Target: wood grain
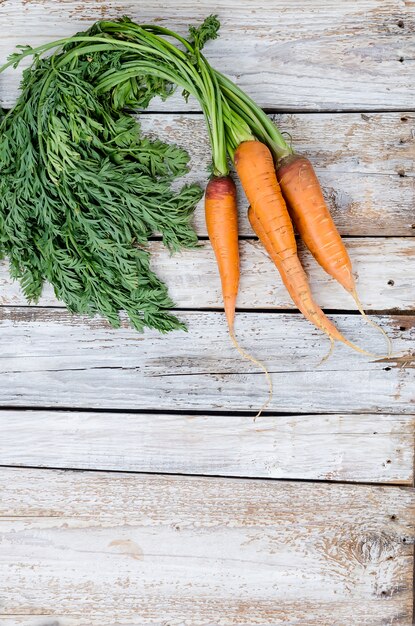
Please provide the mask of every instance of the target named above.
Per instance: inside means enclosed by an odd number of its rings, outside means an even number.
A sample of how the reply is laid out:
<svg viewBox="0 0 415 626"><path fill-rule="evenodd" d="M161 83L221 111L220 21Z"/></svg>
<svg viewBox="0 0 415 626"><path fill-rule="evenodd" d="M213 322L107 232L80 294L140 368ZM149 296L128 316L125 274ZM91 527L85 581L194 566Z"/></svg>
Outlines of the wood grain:
<svg viewBox="0 0 415 626"><path fill-rule="evenodd" d="M329 206L339 231L344 235L367 236L415 236L414 208L415 204L415 113L326 114L302 114L273 116L281 130L291 135L295 149L311 158L318 174ZM187 180L205 186L211 154L203 120L200 115L156 114L147 114L140 117L143 131L151 136L184 146L189 151L191 167ZM241 235L253 235L246 215L248 204L238 184L240 211L239 229ZM201 202L195 215L195 226L200 236L207 236L203 207Z"/></svg>
<svg viewBox="0 0 415 626"><path fill-rule="evenodd" d="M64 623L72 626L129 624L140 625L190 624L194 626L252 624L272 626L282 624L378 626L409 623L411 614L415 499L413 488L289 483L251 480L69 472L11 469L0 472L1 560L7 574L2 595L3 615L66 616Z"/></svg>
<svg viewBox="0 0 415 626"><path fill-rule="evenodd" d="M267 385L262 373L238 355L229 339L222 313L190 312L179 316L188 324L189 333L177 332L164 336L150 331L140 334L123 324L123 328L115 331L99 318L91 319L75 316L62 309L22 308L4 308L0 311L3 345L0 366L0 406L52 407L136 409L257 410L267 396ZM242 346L267 364L273 378L274 397L269 410L299 413L377 412L400 414L414 413L414 363L413 348L415 321L413 316L389 316L375 318L391 336L396 354L404 356L386 360L374 360L355 353L349 348L339 345L330 359L319 367L319 363L328 350L328 340L298 314L242 313L237 316L236 332ZM385 351L384 339L358 316L337 315L332 318L349 338L379 354Z"/></svg>
<svg viewBox="0 0 415 626"><path fill-rule="evenodd" d="M415 94L413 78L415 52L414 35L415 12L413 2L396 0L315 0L311 3L303 0L291 4L280 0L244 1L236 5L226 0L218 0L213 7L223 24L220 38L206 47L206 54L213 65L234 79L265 107L278 109L341 110L380 110L412 108ZM17 44L37 45L84 30L96 19L121 17L126 14L142 22L157 22L185 33L189 23L199 22L212 11L212 4L204 0L195 4L192 0L169 1L161 0L138 4L132 0L35 0L4 0L0 5L0 22L7 25L0 40L0 59L4 60ZM19 72L10 71L0 77L0 91L3 105L10 106L16 97ZM187 104L178 96L164 105L164 110L184 110ZM164 104L156 101L152 108L160 109ZM197 103L190 101L188 107L198 109Z"/></svg>
<svg viewBox="0 0 415 626"><path fill-rule="evenodd" d="M142 472L348 481L405 484L410 485L414 477L413 454L415 431L415 416L371 414L367 415L290 415L264 416L255 423L251 417L232 415L194 415L77 412L71 411L12 411L1 411L0 465L133 471Z"/></svg>
<svg viewBox="0 0 415 626"><path fill-rule="evenodd" d="M346 240L357 279L358 290L366 310L381 311L391 310L410 311L415 310L415 238L361 239ZM152 241L149 247L152 257L152 267L168 286L170 294L177 307L188 309L222 308L223 304L219 275L210 242L203 242L198 249L188 250L171 256L160 241ZM240 241L241 265L241 281L237 304L241 309L278 309L295 308L281 280L278 272L260 243L254 240ZM354 300L318 266L300 244L300 255L310 279L312 289L320 305L328 309L356 311ZM0 305L28 305L17 281L10 279L7 262L3 261L0 265ZM55 297L51 285L45 285L39 304L43 306L64 306Z"/></svg>

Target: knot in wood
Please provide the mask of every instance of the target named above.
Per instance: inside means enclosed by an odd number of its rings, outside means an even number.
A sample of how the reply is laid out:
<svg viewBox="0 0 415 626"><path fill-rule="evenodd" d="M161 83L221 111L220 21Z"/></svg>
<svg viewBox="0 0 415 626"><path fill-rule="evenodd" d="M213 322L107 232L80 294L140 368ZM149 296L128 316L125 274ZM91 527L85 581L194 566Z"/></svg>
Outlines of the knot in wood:
<svg viewBox="0 0 415 626"><path fill-rule="evenodd" d="M359 539L355 545L355 557L361 564L378 563L393 555L395 551L395 546L391 537L385 533L368 532Z"/></svg>

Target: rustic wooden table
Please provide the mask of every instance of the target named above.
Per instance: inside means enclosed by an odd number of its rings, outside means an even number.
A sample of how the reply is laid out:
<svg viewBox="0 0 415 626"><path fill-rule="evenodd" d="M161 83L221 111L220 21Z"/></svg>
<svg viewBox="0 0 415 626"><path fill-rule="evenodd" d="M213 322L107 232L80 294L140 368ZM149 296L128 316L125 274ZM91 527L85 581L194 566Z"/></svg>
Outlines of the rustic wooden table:
<svg viewBox="0 0 415 626"><path fill-rule="evenodd" d="M38 306L29 308L3 263L0 270L1 337L0 380L0 622L6 626L209 626L297 624L326 626L405 625L412 623L415 500L414 491L415 375L414 356L383 361L364 358L340 346L323 366L316 366L328 347L323 337L294 310L270 261L252 235L241 195L241 248L243 272L236 329L242 345L267 363L276 389L270 412L254 423L252 416L266 394L265 377L238 356L227 337L216 271L200 205L195 220L203 248L170 258L158 241L152 242L155 269L165 279L190 331L162 337L151 331L140 336L126 325L114 331L104 321L71 316L46 288ZM213 10L221 17L222 35L205 50L209 58L265 106L316 165L336 221L352 256L364 305L392 337L396 352L413 355L415 332L415 3L410 0L275 0L226 2L95 0L0 0L0 61L19 43L34 44L74 33L100 18L128 15L142 22L157 20L185 32L188 23L198 21ZM205 184L209 152L203 122L195 104L175 97L165 103L155 102L141 119L145 131L189 147L193 166L188 178ZM320 302L352 339L382 353L382 339L356 314L352 300L320 271L302 249L301 253ZM16 101L19 71L0 75L0 97L5 109Z"/></svg>

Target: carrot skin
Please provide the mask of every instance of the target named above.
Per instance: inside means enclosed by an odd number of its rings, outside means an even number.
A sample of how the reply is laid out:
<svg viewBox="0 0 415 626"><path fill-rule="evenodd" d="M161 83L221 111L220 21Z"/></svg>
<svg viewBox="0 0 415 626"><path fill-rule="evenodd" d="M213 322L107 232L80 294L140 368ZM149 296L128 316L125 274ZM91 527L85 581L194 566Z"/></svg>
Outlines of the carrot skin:
<svg viewBox="0 0 415 626"><path fill-rule="evenodd" d="M301 155L290 155L282 160L276 171L278 180L287 204L290 215L302 239L316 260L325 271L342 285L350 293L355 293L355 285L350 258L332 218L326 203L317 177L310 161Z"/></svg>
<svg viewBox="0 0 415 626"><path fill-rule="evenodd" d="M275 251L270 240L251 207L248 212L248 217L252 227L265 249L276 266L281 276L283 282L294 303L304 316L308 320L321 330L333 338L340 341L344 341L344 338L332 322L326 316L313 299L306 274L297 255L293 260L291 260L289 274L286 269L286 265Z"/></svg>
<svg viewBox="0 0 415 626"><path fill-rule="evenodd" d="M299 155L290 155L281 161L276 171L292 219L302 239L320 266L352 295L360 312L370 324L383 334L388 344L388 355L392 354L392 345L388 336L380 326L368 318L364 310L357 292L350 258L325 202L321 188L313 167L308 159Z"/></svg>
<svg viewBox="0 0 415 626"><path fill-rule="evenodd" d="M307 278L297 254L297 247L291 220L277 180L272 155L267 146L258 141L248 141L240 144L235 152L234 159L237 171L250 204L248 215L254 230L275 263L288 290L294 302L307 319L330 337L343 342L347 341L316 304L313 300Z"/></svg>
<svg viewBox="0 0 415 626"><path fill-rule="evenodd" d="M233 331L236 302L239 284L240 272L238 237L238 220L236 190L235 184L230 176L212 178L208 183L205 194L205 216L208 235L215 254L220 276L221 282L225 313L230 330Z"/></svg>
<svg viewBox="0 0 415 626"><path fill-rule="evenodd" d="M291 220L275 174L273 158L269 149L259 141L247 141L240 144L235 152L234 160L238 175L253 211L257 216L262 225L274 248L282 259L288 259L297 254L297 248Z"/></svg>

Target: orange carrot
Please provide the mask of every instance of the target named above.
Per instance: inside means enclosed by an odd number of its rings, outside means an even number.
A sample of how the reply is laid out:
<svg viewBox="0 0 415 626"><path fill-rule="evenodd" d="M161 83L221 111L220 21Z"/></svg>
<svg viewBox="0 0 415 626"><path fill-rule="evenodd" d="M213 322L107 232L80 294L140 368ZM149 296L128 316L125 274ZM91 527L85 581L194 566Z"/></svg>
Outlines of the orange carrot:
<svg viewBox="0 0 415 626"><path fill-rule="evenodd" d="M236 300L238 291L240 272L239 261L237 205L235 184L230 176L218 176L212 178L207 185L205 196L205 216L208 234L217 261L221 282L225 313L227 320L231 339L238 352L246 359L260 367L265 373L269 388L269 396L257 414L256 419L268 405L272 398L272 380L267 369L264 365L241 348L235 336L234 325Z"/></svg>
<svg viewBox="0 0 415 626"><path fill-rule="evenodd" d="M390 341L384 330L366 316L357 293L350 258L332 218L326 203L317 177L310 161L304 157L296 154L285 157L279 164L276 173L292 219L302 239L316 260L328 274L340 283L353 297L359 310L369 323L382 332L388 341L389 355L391 351Z"/></svg>
<svg viewBox="0 0 415 626"><path fill-rule="evenodd" d="M353 293L355 285L350 258L334 223L323 196L321 188L313 167L307 158L297 155L290 155L281 161L276 173L280 185L293 221L302 239L319 264L349 292Z"/></svg>
<svg viewBox="0 0 415 626"><path fill-rule="evenodd" d="M216 257L221 281L225 313L230 331L233 332L236 300L238 291L240 273L239 262L237 205L235 184L230 176L213 177L207 185L205 197L205 216L208 234Z"/></svg>
<svg viewBox="0 0 415 626"><path fill-rule="evenodd" d="M243 187L251 206L249 216L254 229L275 263L294 302L303 314L318 328L326 333L333 340L339 340L360 352L367 353L348 341L329 320L313 300L306 276L298 257L295 237L290 217L276 176L272 154L266 145L258 141L245 141L240 144L234 153L234 162Z"/></svg>

